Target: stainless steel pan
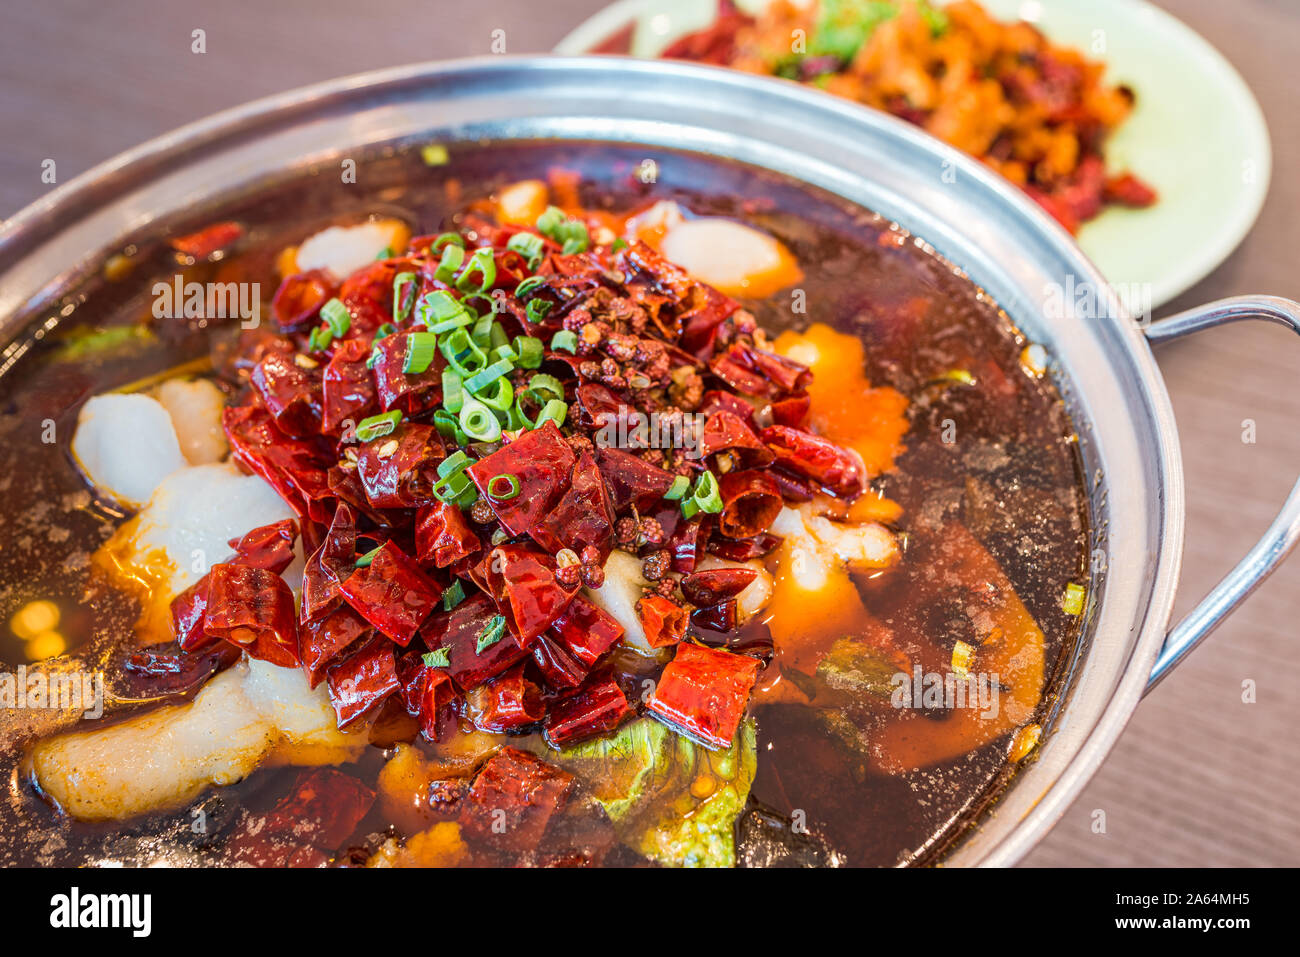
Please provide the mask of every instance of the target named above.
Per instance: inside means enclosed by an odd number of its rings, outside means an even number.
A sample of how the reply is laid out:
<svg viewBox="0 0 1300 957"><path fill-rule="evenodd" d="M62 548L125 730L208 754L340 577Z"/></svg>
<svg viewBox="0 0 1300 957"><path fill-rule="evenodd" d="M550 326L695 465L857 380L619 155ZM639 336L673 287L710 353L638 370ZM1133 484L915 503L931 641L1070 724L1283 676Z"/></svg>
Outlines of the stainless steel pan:
<svg viewBox="0 0 1300 957"><path fill-rule="evenodd" d="M696 66L633 59L496 58L401 68L334 81L253 103L180 129L102 165L22 211L0 229L0 342L13 343L19 314L54 300L111 251L157 220L305 168L401 141L555 138L647 144L719 155L780 172L843 196L898 222L968 273L1052 359L1051 370L1076 424L1088 480L1095 560L1085 634L1036 760L1025 767L990 813L946 857L949 864L1010 864L1019 859L1065 810L1112 747L1143 694L1214 628L1281 562L1300 536L1300 483L1256 547L1184 620L1169 628L1184 536L1183 474L1175 421L1150 345L1245 318L1278 321L1300 332L1300 305L1268 296L1225 300L1140 328L1067 234L1018 192L974 161L898 120L790 84ZM1054 291L1082 288L1095 292L1103 307L1084 309L1072 298L1055 314L1044 306ZM19 358L16 342L0 356L0 367Z"/></svg>

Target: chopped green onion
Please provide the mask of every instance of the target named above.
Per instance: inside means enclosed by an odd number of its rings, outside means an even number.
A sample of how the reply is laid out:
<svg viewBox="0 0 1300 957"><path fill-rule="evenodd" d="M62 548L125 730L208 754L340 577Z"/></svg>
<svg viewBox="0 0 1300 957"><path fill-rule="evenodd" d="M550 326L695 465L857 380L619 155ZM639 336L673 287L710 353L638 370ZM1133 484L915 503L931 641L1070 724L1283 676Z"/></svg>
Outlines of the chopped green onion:
<svg viewBox="0 0 1300 957"><path fill-rule="evenodd" d="M496 269L493 250L489 248L479 248L473 255L455 282L456 288L463 292L474 292L480 294L486 293L496 281ZM480 277L476 286L473 280L475 273Z"/></svg>
<svg viewBox="0 0 1300 957"><path fill-rule="evenodd" d="M722 511L723 505L716 476L709 469L697 476L691 500L698 506L699 510L707 513L716 514Z"/></svg>
<svg viewBox="0 0 1300 957"><path fill-rule="evenodd" d="M576 333L569 330L560 330L555 333L551 341L550 348L554 351L565 351L576 355L577 339Z"/></svg>
<svg viewBox="0 0 1300 957"><path fill-rule="evenodd" d="M537 221L537 230L562 245L562 252L566 255L584 252L589 246L589 236L587 228L580 220L567 218L559 208L552 206L547 208Z"/></svg>
<svg viewBox="0 0 1300 957"><path fill-rule="evenodd" d="M1068 615L1075 616L1080 615L1084 609L1086 598L1086 589L1080 585L1072 582L1067 584L1061 606L1063 612Z"/></svg>
<svg viewBox="0 0 1300 957"><path fill-rule="evenodd" d="M420 154L422 160L426 166L434 167L446 165L449 161L449 154L445 145L439 144L427 144L421 148Z"/></svg>
<svg viewBox="0 0 1300 957"><path fill-rule="evenodd" d="M433 362L437 347L437 337L435 333L427 332L412 332L407 337L407 349L403 366L403 372L407 374L421 374L427 371Z"/></svg>
<svg viewBox="0 0 1300 957"><path fill-rule="evenodd" d="M498 501L505 501L517 497L520 491L520 483L518 477L512 473L499 473L491 478L487 485L486 492L489 497Z"/></svg>
<svg viewBox="0 0 1300 957"><path fill-rule="evenodd" d="M462 497L468 490L473 489L473 482L462 472L457 472L440 479L433 484L432 492L440 501L459 504Z"/></svg>
<svg viewBox="0 0 1300 957"><path fill-rule="evenodd" d="M476 441L488 442L497 440L501 434L501 425L492 410L471 395L467 395L459 415L459 422L466 435Z"/></svg>
<svg viewBox="0 0 1300 957"><path fill-rule="evenodd" d="M397 274L394 278L393 287L393 305L392 316L395 323L403 322L411 313L414 308L418 286L416 274L408 271Z"/></svg>
<svg viewBox="0 0 1300 957"><path fill-rule="evenodd" d="M615 253L619 252L624 249L628 248L629 244L625 239L620 237L615 239L615 240L611 246L611 251Z"/></svg>
<svg viewBox="0 0 1300 957"><path fill-rule="evenodd" d="M476 641L476 654L480 654L485 650L500 641L506 631L506 621L503 616L497 615L478 633Z"/></svg>
<svg viewBox="0 0 1300 957"><path fill-rule="evenodd" d="M354 564L356 568L362 568L369 567L373 560L376 554L380 551L383 546L380 546L373 549L361 556L357 558Z"/></svg>
<svg viewBox="0 0 1300 957"><path fill-rule="evenodd" d="M379 251L375 258L375 261L384 261L394 257L394 252L391 246L387 246Z"/></svg>
<svg viewBox="0 0 1300 957"><path fill-rule="evenodd" d="M487 363L487 358L483 351L474 343L464 328L458 328L440 340L439 348L453 369L464 378L468 378L483 368Z"/></svg>
<svg viewBox="0 0 1300 957"><path fill-rule="evenodd" d="M536 373L529 379L528 391L540 402L550 399L563 399L564 395L563 387L557 377L544 373Z"/></svg>
<svg viewBox="0 0 1300 957"><path fill-rule="evenodd" d="M699 506L693 498L685 498L680 503L680 510L684 519L689 520L695 516L700 511Z"/></svg>
<svg viewBox="0 0 1300 957"><path fill-rule="evenodd" d="M509 338L503 326L498 322L494 322L490 329L489 342L494 351L500 350L502 347L509 349ZM506 358L504 355L500 358Z"/></svg>
<svg viewBox="0 0 1300 957"><path fill-rule="evenodd" d="M535 271L540 264L544 256L544 247L543 240L534 234L521 232L511 237L507 244L507 249L517 252L524 258L530 271Z"/></svg>
<svg viewBox="0 0 1300 957"><path fill-rule="evenodd" d="M544 347L541 339L531 336L516 336L513 342L513 352L516 358L518 366L525 369L535 369L539 367L543 359Z"/></svg>
<svg viewBox="0 0 1300 957"><path fill-rule="evenodd" d="M552 238L556 230L562 225L565 220L564 212L555 206L548 206L536 221L536 227L538 231Z"/></svg>
<svg viewBox="0 0 1300 957"><path fill-rule="evenodd" d="M679 500L685 495L690 486L690 481L685 475L677 475L674 480L669 489L664 493L663 498L670 500Z"/></svg>
<svg viewBox="0 0 1300 957"><path fill-rule="evenodd" d="M467 438L460 426L457 418L449 409L438 409L433 416L433 422L439 433L443 439L458 445L467 444Z"/></svg>
<svg viewBox="0 0 1300 957"><path fill-rule="evenodd" d="M449 244L464 247L464 238L458 233L449 231L441 234L430 244L430 251L436 253L440 252Z"/></svg>
<svg viewBox="0 0 1300 957"><path fill-rule="evenodd" d="M308 337L307 348L309 352L323 352L328 348L334 338L331 329L327 326L313 328Z"/></svg>
<svg viewBox="0 0 1300 957"><path fill-rule="evenodd" d="M442 647L429 652L421 656L422 663L427 667L434 668L447 668L450 666L449 657L449 652L446 647ZM448 592L444 592L444 608L447 608L445 602ZM459 579L455 583L456 586L460 586Z"/></svg>
<svg viewBox="0 0 1300 957"><path fill-rule="evenodd" d="M440 478L445 478L462 472L475 462L464 451L458 449L437 465L437 473Z"/></svg>
<svg viewBox="0 0 1300 957"><path fill-rule="evenodd" d="M397 331L396 327L391 323L383 323L377 329L372 341L378 341L388 337Z"/></svg>
<svg viewBox="0 0 1300 957"><path fill-rule="evenodd" d="M492 349L492 330L497 323L492 313L487 313L478 319L470 333L470 337L481 349L488 350Z"/></svg>
<svg viewBox="0 0 1300 957"><path fill-rule="evenodd" d="M511 372L515 368L509 360L501 359L494 362L472 376L463 383L465 388L469 393L477 394L491 384L498 378Z"/></svg>
<svg viewBox="0 0 1300 957"><path fill-rule="evenodd" d="M357 425L355 431L358 441L368 442L392 433L402 418L402 413L398 409L389 412L365 418Z"/></svg>
<svg viewBox="0 0 1300 957"><path fill-rule="evenodd" d="M443 406L449 413L458 413L463 405L464 397L463 381L461 376L452 369L448 368L443 371L442 376Z"/></svg>
<svg viewBox="0 0 1300 957"><path fill-rule="evenodd" d="M328 325L333 337L341 338L349 331L351 319L346 306L338 298L332 298L323 305L320 310L320 316Z"/></svg>
<svg viewBox="0 0 1300 957"><path fill-rule="evenodd" d="M553 303L548 300L538 299L533 299L528 302L525 310L528 320L534 323L538 323L542 322L553 307Z"/></svg>
<svg viewBox="0 0 1300 957"><path fill-rule="evenodd" d="M451 584L444 592L442 596L442 606L444 610L452 610L465 600L466 596L463 585L459 579L454 579Z"/></svg>
<svg viewBox="0 0 1300 957"><path fill-rule="evenodd" d="M567 405L561 400L553 399L547 401L538 417L535 428L539 428L549 419L554 421L557 427L563 425L567 415Z"/></svg>
<svg viewBox="0 0 1300 957"><path fill-rule="evenodd" d="M497 379L494 384L487 389L481 390L477 395L478 399L491 408L500 412L508 412L514 401L514 388L508 379L503 376Z"/></svg>
<svg viewBox="0 0 1300 957"><path fill-rule="evenodd" d="M515 290L515 297L522 299L529 295L535 289L543 285L546 281L546 277L540 276L532 276L525 279L518 284Z"/></svg>
<svg viewBox="0 0 1300 957"><path fill-rule="evenodd" d="M458 245L450 244L443 250L440 262L435 273L435 278L444 282L451 282L454 275L461 266L465 258L464 248Z"/></svg>

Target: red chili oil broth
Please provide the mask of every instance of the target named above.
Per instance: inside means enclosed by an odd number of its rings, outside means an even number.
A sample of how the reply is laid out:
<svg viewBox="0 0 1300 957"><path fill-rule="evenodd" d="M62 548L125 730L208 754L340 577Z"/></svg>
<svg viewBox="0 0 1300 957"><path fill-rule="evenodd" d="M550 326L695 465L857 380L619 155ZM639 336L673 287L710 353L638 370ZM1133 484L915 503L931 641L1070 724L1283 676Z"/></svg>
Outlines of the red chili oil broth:
<svg viewBox="0 0 1300 957"><path fill-rule="evenodd" d="M788 293L746 304L771 336L816 317L865 340L868 377L874 385L892 385L910 398L911 428L897 470L876 480L873 487L905 508L895 528L907 545L902 565L872 579L858 578L867 609L898 632L946 650L969 637L960 607L927 585L923 558L943 554L937 531L945 518L962 519L999 563L1047 637L1047 702L1079 634L1079 619L1060 610L1062 582L1079 579L1085 562L1086 516L1070 422L1050 381L1031 378L1019 366L1025 339L965 277L916 242L881 242L891 224L835 197L771 173L716 159L653 148L539 142L452 147L447 165L426 167L413 147L360 162L356 184L342 184L333 165L267 186L170 224L170 232L137 238L130 274L113 282L96 273L56 305L30 315L20 338L33 346L0 379L0 488L8 548L0 552L0 665L9 672L28 659L29 644L14 630L15 615L34 600L54 601L61 613L57 629L69 653L112 674L131 638L137 603L96 578L88 558L124 518L110 503L97 502L77 473L67 450L80 404L88 397L206 356L238 321L151 320L150 288L159 280L259 282L264 313L277 284L274 255L320 228L377 214L397 215L422 234L450 227L467 204L510 182L560 169L578 173L583 205L625 212L660 199L676 200L696 213L739 218L781 239L802 267L810 317L792 313ZM971 753L920 771L890 777L870 770L862 756L832 739L810 706L751 706L759 727L759 768L749 803L779 817L802 811L812 832L846 864L886 866L932 860L994 798L1009 776L1006 736ZM23 744L60 723L0 718L0 759L12 785L0 807L0 862L24 864L145 863L178 850L201 861L237 808L266 809L292 785L296 769L261 770L240 784L211 791L189 807L110 824L69 823L45 804L18 770ZM218 219L242 222L246 235L224 260L179 266L165 235L179 235ZM157 336L86 358L56 359L56 351L75 331L135 324L149 320ZM702 630L703 641L744 649L771 645L764 626L754 621L728 636ZM350 846L372 848L389 826L374 810L336 851L343 862ZM1000 389L963 388L943 376L974 362ZM359 762L339 769L373 785L385 754L373 746ZM213 831L195 831L196 810L213 819ZM638 864L637 854L623 850L606 863ZM52 420L56 442L42 442L42 430ZM941 442L940 431L951 421L956 440Z"/></svg>

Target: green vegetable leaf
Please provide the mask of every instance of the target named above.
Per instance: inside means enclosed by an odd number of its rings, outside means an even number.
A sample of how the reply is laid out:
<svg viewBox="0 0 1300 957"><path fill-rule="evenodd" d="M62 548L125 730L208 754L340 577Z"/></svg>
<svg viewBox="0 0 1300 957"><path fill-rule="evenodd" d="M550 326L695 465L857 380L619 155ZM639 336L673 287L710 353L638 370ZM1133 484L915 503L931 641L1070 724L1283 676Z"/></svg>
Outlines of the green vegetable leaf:
<svg viewBox="0 0 1300 957"><path fill-rule="evenodd" d="M735 863L734 824L745 805L757 764L756 725L752 719L745 721L729 749L713 752L650 718L641 718L622 727L613 735L548 754L546 758L567 768L585 779L624 843L652 860L668 865L694 867L730 867ZM715 789L701 797L691 787L696 781L714 781Z"/></svg>

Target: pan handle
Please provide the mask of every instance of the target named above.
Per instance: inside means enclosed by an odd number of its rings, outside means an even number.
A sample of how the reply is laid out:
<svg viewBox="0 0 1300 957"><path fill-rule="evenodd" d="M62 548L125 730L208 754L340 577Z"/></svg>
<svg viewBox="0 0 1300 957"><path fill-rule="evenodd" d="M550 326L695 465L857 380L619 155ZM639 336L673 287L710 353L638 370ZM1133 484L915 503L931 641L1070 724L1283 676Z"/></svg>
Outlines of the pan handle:
<svg viewBox="0 0 1300 957"><path fill-rule="evenodd" d="M1300 540L1300 481L1297 481L1281 510L1267 530L1241 562L1211 590L1209 594L1169 632L1151 673L1146 691L1153 689L1182 658L1205 638L1230 614L1278 567ZM1152 323L1145 330L1150 343L1156 344L1215 327L1243 320L1264 320L1287 326L1300 335L1300 303L1278 297L1260 296L1241 296L1221 300L1185 311Z"/></svg>

